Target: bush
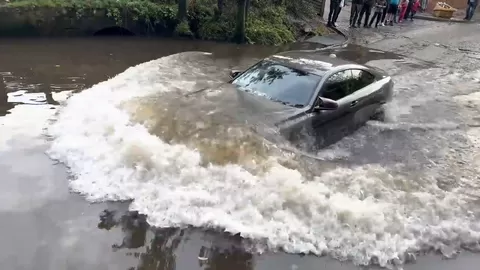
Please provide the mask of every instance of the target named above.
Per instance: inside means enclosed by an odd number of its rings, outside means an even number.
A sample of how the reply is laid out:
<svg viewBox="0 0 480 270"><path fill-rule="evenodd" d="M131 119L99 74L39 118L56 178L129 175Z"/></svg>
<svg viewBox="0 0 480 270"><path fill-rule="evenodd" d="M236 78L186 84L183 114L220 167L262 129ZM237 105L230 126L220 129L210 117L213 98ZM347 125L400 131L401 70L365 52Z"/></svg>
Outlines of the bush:
<svg viewBox="0 0 480 270"><path fill-rule="evenodd" d="M314 6L312 4L312 0L293 0L291 1L286 1L286 9L287 13L294 17L299 18L311 18L315 16L318 11L316 11Z"/></svg>
<svg viewBox="0 0 480 270"><path fill-rule="evenodd" d="M177 10L177 5L161 4L146 0L69 0L13 0L7 5L11 7L24 8L31 8L44 7L70 9L74 9L79 17L91 10L106 10L108 17L114 18L118 25L122 24L125 16L127 15L135 21L139 20L145 23L152 24L157 24L170 25L172 21L175 21Z"/></svg>
<svg viewBox="0 0 480 270"><path fill-rule="evenodd" d="M247 25L246 33L247 39L250 43L266 45L274 45L276 46L287 43L294 42L295 38L292 32L286 27L282 25L272 25L260 20L254 20Z"/></svg>
<svg viewBox="0 0 480 270"><path fill-rule="evenodd" d="M258 10L252 10L247 23L246 35L248 42L265 45L279 45L295 41L295 36L291 26L287 18L287 14L285 8L281 7L268 7Z"/></svg>
<svg viewBox="0 0 480 270"><path fill-rule="evenodd" d="M235 21L226 17L222 16L216 19L212 18L209 19L200 23L198 34L199 38L206 40L229 41L233 39L235 28Z"/></svg>
<svg viewBox="0 0 480 270"><path fill-rule="evenodd" d="M175 34L175 35L183 37L193 37L194 35L190 29L189 23L185 20L177 24L177 25L174 32Z"/></svg>

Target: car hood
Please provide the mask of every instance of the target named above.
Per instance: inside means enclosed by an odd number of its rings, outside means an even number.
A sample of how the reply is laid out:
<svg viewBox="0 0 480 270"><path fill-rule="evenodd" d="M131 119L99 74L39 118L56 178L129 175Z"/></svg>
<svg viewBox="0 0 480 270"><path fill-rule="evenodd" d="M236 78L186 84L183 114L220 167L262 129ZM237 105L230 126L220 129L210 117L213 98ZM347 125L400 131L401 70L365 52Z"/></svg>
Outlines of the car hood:
<svg viewBox="0 0 480 270"><path fill-rule="evenodd" d="M189 104L192 108L196 107L201 111L213 113L221 113L232 117L241 122L245 122L253 124L257 123L273 126L281 122L296 116L303 112L303 108L297 108L285 105L281 103L272 101L265 97L255 94L239 90L234 86L230 84L224 84L216 88L210 88L195 92L186 96Z"/></svg>
<svg viewBox="0 0 480 270"><path fill-rule="evenodd" d="M242 91L230 84L223 84L217 87L204 89L184 95L166 95L160 98L162 102L156 102L157 110L162 110L155 115L157 133L168 141L182 141L184 136L198 136L193 134L199 134L204 137L210 136L214 137L218 134L229 136L235 132L243 133L243 136L259 136L271 142L277 143L285 141L277 127L279 123L303 114L303 109L287 106L260 96Z"/></svg>

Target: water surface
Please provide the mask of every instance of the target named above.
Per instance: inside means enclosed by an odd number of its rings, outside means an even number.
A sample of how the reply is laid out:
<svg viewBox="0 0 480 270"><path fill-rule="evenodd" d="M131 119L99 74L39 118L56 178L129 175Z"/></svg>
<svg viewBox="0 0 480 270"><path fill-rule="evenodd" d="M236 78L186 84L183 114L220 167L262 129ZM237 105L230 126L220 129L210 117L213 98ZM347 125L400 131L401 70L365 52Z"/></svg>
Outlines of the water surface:
<svg viewBox="0 0 480 270"><path fill-rule="evenodd" d="M358 60L381 67L387 67L395 77L398 89L395 101L389 108L389 123L371 122L354 134L311 157L294 157L275 152L266 156L277 158L253 164L238 162L232 166L209 167L199 161L200 155L191 149L198 145L198 140L183 140L189 147L165 144L159 139L162 129L154 127L166 119L162 111L173 94L217 84L227 77L229 68L246 66L275 51L270 48L194 42L141 39L8 39L0 41L0 72L3 83L0 87L0 145L0 169L3 173L0 195L1 245L0 263L10 269L317 269L355 269L350 263L343 264L333 259L281 253L257 254L268 245L294 253L311 252L358 261L391 262L392 252L409 249L426 250L434 245L448 256L458 246L473 245L478 236L478 219L474 211L478 194L472 149L473 132L464 125L470 118L468 111L457 111L463 104L451 102L452 92L470 94L476 78L450 72L410 59L382 52L359 48ZM450 269L452 263L421 256L417 265L407 265L406 269ZM199 121L195 106L181 111L175 126L185 128ZM78 92L111 78L110 80L74 96L70 103L56 115L58 103L64 104L68 91ZM455 261L455 268L468 269L478 256L468 254ZM225 155L227 147L212 148L214 137L205 135L207 148L201 151ZM72 166L72 175L67 174L64 166L51 160L43 153L47 151ZM221 144L244 136L245 130L241 128L234 135L222 134ZM186 51L213 51L213 56L192 53L167 56ZM214 118L220 126L229 126L228 118ZM134 204L115 202L103 203L104 199L117 201L135 199ZM69 194L69 188L81 192L84 196ZM435 97L421 90L435 89ZM151 230L148 223L164 228ZM245 154L258 155L247 147ZM305 174L305 169L311 171L315 177ZM44 130L53 123L55 130ZM55 137L41 137L51 132ZM225 228L231 233L218 233ZM87 200L102 203L88 204ZM399 257L408 261L413 257ZM247 136L256 142L259 138Z"/></svg>

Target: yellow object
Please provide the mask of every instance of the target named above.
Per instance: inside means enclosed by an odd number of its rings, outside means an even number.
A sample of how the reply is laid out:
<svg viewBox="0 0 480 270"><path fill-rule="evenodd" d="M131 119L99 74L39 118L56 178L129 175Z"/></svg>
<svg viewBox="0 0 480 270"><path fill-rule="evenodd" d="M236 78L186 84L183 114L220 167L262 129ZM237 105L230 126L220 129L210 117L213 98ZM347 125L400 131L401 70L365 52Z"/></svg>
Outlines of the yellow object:
<svg viewBox="0 0 480 270"><path fill-rule="evenodd" d="M445 3L446 2L438 2L433 10L433 16L443 18L447 18L449 19L453 17L453 13L458 10Z"/></svg>

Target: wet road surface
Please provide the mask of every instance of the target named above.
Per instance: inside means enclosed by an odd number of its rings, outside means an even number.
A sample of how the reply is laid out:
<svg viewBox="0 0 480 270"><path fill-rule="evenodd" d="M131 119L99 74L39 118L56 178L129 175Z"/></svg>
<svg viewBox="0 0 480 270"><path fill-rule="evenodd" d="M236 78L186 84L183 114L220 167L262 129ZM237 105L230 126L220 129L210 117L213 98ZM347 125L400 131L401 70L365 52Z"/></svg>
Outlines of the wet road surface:
<svg viewBox="0 0 480 270"><path fill-rule="evenodd" d="M232 58L229 45L214 47L210 44L172 43L165 41L111 41L69 40L58 41L1 40L0 69L4 84L0 91L0 112L16 107L0 120L0 169L2 173L0 190L0 240L0 264L8 269L277 269L354 269L351 263L342 263L328 257L303 256L280 253L267 253L262 255L246 251L253 243L240 237L192 228L178 229L150 229L147 224L147 217L130 211L128 203L87 203L84 197L70 193L67 179L73 180L62 165L51 160L44 154L49 148L48 140L38 135L44 132L45 124L55 118L55 105L65 100L64 90L76 92L113 76L131 66L177 52L193 50L213 51L220 56L216 63L225 71L234 66L243 66L259 57L272 53L271 49L241 49L243 55ZM410 46L410 54L425 56L423 60L401 57L391 54L359 49L358 61L375 60L370 63L387 69L395 78L399 90L391 109L390 122L384 123L372 122L357 132L318 154L317 158L324 160L324 168L347 166L352 170L351 174L334 170L329 188L337 194L354 194L358 188L367 195L371 194L384 203L389 201L381 196L391 196L394 203L399 190L415 189L441 196L459 196L463 201L451 200L444 202L459 209L454 211L436 201L435 196L425 198L448 220L459 219L464 225L475 226L461 217L469 210L474 210L478 196L476 156L470 156L475 146L476 105L475 94L478 89L478 78L474 73L466 74L444 66L450 62L461 68L478 69L478 65L465 56L475 53L453 52L444 36L432 30L424 38L430 40L432 48L441 48L436 58L418 52L416 43ZM407 264L406 269L469 269L480 261L479 256L463 252L459 259L446 261L434 256L418 256L416 264ZM404 203L397 205L412 216L420 217L432 214L424 211L424 202L418 201L418 205ZM438 246L447 255L451 246L468 243L460 237L439 237L445 247ZM450 31L462 38L461 45L471 48L474 37L464 37L467 30L451 27ZM395 41L384 39L376 43L372 42L371 47L393 49ZM401 39L406 45L422 29L404 33L410 38ZM187 77L195 71L195 65L189 69L177 71ZM148 201L135 198L139 201L135 207L141 209L148 206ZM160 216L151 215L150 223L162 224ZM369 167L381 166L389 170L383 172L377 168L368 172ZM349 186L346 181L356 181L358 186ZM100 190L107 195L112 195L111 190ZM434 91L435 95L425 94L426 90ZM407 46L397 50L408 52ZM432 219L423 221L435 223L433 214ZM77 181L77 189L84 187ZM89 190L92 198L96 190ZM385 229L392 229L387 222ZM382 212L370 212L378 215Z"/></svg>

